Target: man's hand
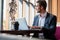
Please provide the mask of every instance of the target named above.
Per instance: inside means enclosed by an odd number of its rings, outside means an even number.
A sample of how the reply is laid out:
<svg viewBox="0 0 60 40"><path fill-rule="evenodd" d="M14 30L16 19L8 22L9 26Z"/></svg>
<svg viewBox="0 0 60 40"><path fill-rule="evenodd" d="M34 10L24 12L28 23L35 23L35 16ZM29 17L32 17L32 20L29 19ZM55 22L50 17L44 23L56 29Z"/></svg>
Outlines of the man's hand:
<svg viewBox="0 0 60 40"><path fill-rule="evenodd" d="M40 29L40 27L36 26L32 26L32 29Z"/></svg>
<svg viewBox="0 0 60 40"><path fill-rule="evenodd" d="M28 28L35 29L42 29L42 27L36 26L28 26Z"/></svg>

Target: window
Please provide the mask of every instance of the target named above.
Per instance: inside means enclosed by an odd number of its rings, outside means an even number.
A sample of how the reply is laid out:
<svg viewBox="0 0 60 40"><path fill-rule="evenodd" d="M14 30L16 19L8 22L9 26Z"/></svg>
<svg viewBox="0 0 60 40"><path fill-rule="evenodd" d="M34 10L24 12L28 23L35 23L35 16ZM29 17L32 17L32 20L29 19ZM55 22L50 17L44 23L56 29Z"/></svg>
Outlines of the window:
<svg viewBox="0 0 60 40"><path fill-rule="evenodd" d="M15 18L18 18L25 17L28 25L32 26L34 18L35 14L36 16L36 11L34 6L37 0L16 0L17 6L17 11L15 15ZM9 14L9 3L12 1L10 0L4 0L4 5L3 10L4 8L3 13L3 30L10 30L14 28L12 27L11 26L10 20L9 17L10 19ZM47 0L45 1L49 2ZM48 11L48 6L47 9Z"/></svg>

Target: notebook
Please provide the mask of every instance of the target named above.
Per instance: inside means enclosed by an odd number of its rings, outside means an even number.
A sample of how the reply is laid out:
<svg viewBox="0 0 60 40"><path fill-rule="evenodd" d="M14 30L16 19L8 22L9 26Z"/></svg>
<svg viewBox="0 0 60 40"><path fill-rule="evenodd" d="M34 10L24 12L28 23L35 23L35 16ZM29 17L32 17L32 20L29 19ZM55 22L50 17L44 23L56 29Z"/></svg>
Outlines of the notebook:
<svg viewBox="0 0 60 40"><path fill-rule="evenodd" d="M26 19L24 18L21 18L17 19L17 20L19 24L19 26L18 30L29 30L28 26L27 25Z"/></svg>

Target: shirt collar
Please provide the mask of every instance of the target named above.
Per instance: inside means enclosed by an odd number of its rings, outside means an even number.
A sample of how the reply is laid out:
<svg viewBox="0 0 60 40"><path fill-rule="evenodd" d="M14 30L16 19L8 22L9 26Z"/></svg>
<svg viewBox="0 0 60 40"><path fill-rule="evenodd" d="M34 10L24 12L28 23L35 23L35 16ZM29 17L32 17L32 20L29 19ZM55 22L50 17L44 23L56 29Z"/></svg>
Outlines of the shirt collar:
<svg viewBox="0 0 60 40"><path fill-rule="evenodd" d="M46 17L47 13L46 11L44 14L43 13L41 17L41 14L38 14L40 15L38 16L43 18Z"/></svg>

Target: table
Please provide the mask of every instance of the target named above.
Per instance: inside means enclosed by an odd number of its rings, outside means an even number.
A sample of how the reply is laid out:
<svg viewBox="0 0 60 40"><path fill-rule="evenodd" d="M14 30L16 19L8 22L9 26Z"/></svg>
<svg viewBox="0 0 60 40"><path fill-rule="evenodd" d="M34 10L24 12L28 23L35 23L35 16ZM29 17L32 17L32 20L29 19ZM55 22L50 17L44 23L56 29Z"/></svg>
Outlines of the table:
<svg viewBox="0 0 60 40"><path fill-rule="evenodd" d="M7 38L8 35L9 35L9 37L11 39L10 36L12 37L11 35L8 34L13 34L14 36L13 36L14 38L15 34L17 39L19 39L20 40L21 38L25 40L35 40L36 39L36 40L40 40L39 38L35 38L34 37L31 39L29 37L25 37L23 36L23 37L21 37L17 35L28 35L29 33L42 33L42 31L41 30L20 30L20 31L17 31L17 30L2 30L2 31L0 31L1 34L6 33L7 36L6 37ZM2 39L3 39L4 35L3 35ZM19 38L17 38L18 36ZM15 40L15 39L13 38ZM4 39L5 40L5 39ZM42 39L41 40L42 40ZM45 39L44 39L45 40Z"/></svg>
<svg viewBox="0 0 60 40"><path fill-rule="evenodd" d="M40 40L39 38L33 38L34 37L31 38L26 36L21 36L21 35L11 35L11 34L0 33L0 40ZM42 40L42 39L41 40Z"/></svg>
<svg viewBox="0 0 60 40"><path fill-rule="evenodd" d="M1 31L0 32L1 33L5 33L17 35L28 35L30 33L41 33L43 31L39 30L19 30L21 31L13 30L3 30Z"/></svg>

